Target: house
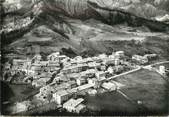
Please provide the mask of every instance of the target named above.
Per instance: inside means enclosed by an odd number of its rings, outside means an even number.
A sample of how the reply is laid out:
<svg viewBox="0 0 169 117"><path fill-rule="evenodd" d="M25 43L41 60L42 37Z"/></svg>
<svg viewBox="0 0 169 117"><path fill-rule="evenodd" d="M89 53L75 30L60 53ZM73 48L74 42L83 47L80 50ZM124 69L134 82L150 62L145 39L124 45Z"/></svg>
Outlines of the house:
<svg viewBox="0 0 169 117"><path fill-rule="evenodd" d="M95 76L96 70L94 69L89 69L80 73L81 77L87 78L91 78Z"/></svg>
<svg viewBox="0 0 169 117"><path fill-rule="evenodd" d="M96 62L89 62L88 65L89 68L94 68L95 69L101 66L101 64Z"/></svg>
<svg viewBox="0 0 169 117"><path fill-rule="evenodd" d="M100 67L101 71L106 71L106 65L101 65Z"/></svg>
<svg viewBox="0 0 169 117"><path fill-rule="evenodd" d="M33 73L37 73L41 72L42 69L40 68L42 68L41 65L42 64L34 63L30 66L30 69L28 69L35 72Z"/></svg>
<svg viewBox="0 0 169 117"><path fill-rule="evenodd" d="M31 102L29 101L24 101L22 102L17 102L14 109L15 111L15 113L23 112L28 111L28 109L31 104Z"/></svg>
<svg viewBox="0 0 169 117"><path fill-rule="evenodd" d="M14 58L13 63L12 69L16 70L19 69L23 71L26 71L31 65L31 60L27 59L25 60L19 59L15 59Z"/></svg>
<svg viewBox="0 0 169 117"><path fill-rule="evenodd" d="M90 57L84 59L86 63L95 61Z"/></svg>
<svg viewBox="0 0 169 117"><path fill-rule="evenodd" d="M48 71L58 71L60 68L60 63L56 62L52 62L50 61L47 67L48 69Z"/></svg>
<svg viewBox="0 0 169 117"><path fill-rule="evenodd" d="M60 53L61 52L57 52L53 53L47 56L47 60L50 61L59 61L58 55L59 57Z"/></svg>
<svg viewBox="0 0 169 117"><path fill-rule="evenodd" d="M109 58L105 59L104 59L102 63L105 65L112 65L113 64L114 66L115 61L114 63L115 59Z"/></svg>
<svg viewBox="0 0 169 117"><path fill-rule="evenodd" d="M80 62L84 59L80 56L76 56L74 59L75 61Z"/></svg>
<svg viewBox="0 0 169 117"><path fill-rule="evenodd" d="M117 58L121 58L124 57L124 51L117 51L116 53L115 51L115 55Z"/></svg>
<svg viewBox="0 0 169 117"><path fill-rule="evenodd" d="M117 86L113 83L109 82L104 82L101 86L105 89L110 91L114 91L117 90Z"/></svg>
<svg viewBox="0 0 169 117"><path fill-rule="evenodd" d="M87 80L84 78L80 78L76 79L77 86L78 84L79 86L85 84Z"/></svg>
<svg viewBox="0 0 169 117"><path fill-rule="evenodd" d="M85 71L86 70L88 66L84 64L85 65L81 65L80 64L72 66L71 66L63 69L62 72L67 74L74 73L78 73L82 71Z"/></svg>
<svg viewBox="0 0 169 117"><path fill-rule="evenodd" d="M111 74L114 74L114 70L113 67L109 66L111 67L108 67L107 71Z"/></svg>
<svg viewBox="0 0 169 117"><path fill-rule="evenodd" d="M88 84L97 85L98 84L98 80L95 78L91 78L93 79L88 79Z"/></svg>
<svg viewBox="0 0 169 117"><path fill-rule="evenodd" d="M114 62L115 66L119 65L120 63L120 59L116 58Z"/></svg>
<svg viewBox="0 0 169 117"><path fill-rule="evenodd" d="M105 54L101 54L98 56L100 59L104 59L107 58L107 55Z"/></svg>
<svg viewBox="0 0 169 117"><path fill-rule="evenodd" d="M132 58L132 60L134 60L142 64L144 64L148 63L148 59L146 57L138 55L133 55Z"/></svg>
<svg viewBox="0 0 169 117"><path fill-rule="evenodd" d="M63 104L63 108L64 108L69 112L75 112L79 113L82 109L84 109L85 106L81 105L80 104L85 100L81 98L77 98L79 99L71 99L66 102Z"/></svg>
<svg viewBox="0 0 169 117"><path fill-rule="evenodd" d="M56 104L62 104L63 102L68 100L70 96L70 94L65 90L61 90L53 94L53 96L54 100L58 103Z"/></svg>
<svg viewBox="0 0 169 117"><path fill-rule="evenodd" d="M95 89L89 89L88 92L89 95L96 95L97 94L97 90Z"/></svg>
<svg viewBox="0 0 169 117"><path fill-rule="evenodd" d="M64 58L66 59L61 60L61 64L62 62L64 66L68 64L72 64L70 62L70 58L68 57Z"/></svg>
<svg viewBox="0 0 169 117"><path fill-rule="evenodd" d="M78 91L82 91L83 90L88 89L94 86L94 84L86 84L82 85L78 87L77 88Z"/></svg>
<svg viewBox="0 0 169 117"><path fill-rule="evenodd" d="M163 65L159 66L159 73L163 75L167 74L166 73L166 71L165 66L161 66Z"/></svg>
<svg viewBox="0 0 169 117"><path fill-rule="evenodd" d="M107 72L101 71L97 71L95 74L96 78L99 79L105 78L107 73L109 72L105 71Z"/></svg>
<svg viewBox="0 0 169 117"><path fill-rule="evenodd" d="M116 66L115 65L114 72L117 73L122 73L124 70L124 66L120 65Z"/></svg>
<svg viewBox="0 0 169 117"><path fill-rule="evenodd" d="M50 79L51 78L42 78L38 79L32 81L32 86L38 87L45 86Z"/></svg>
<svg viewBox="0 0 169 117"><path fill-rule="evenodd" d="M60 61L61 61L67 58L67 56L65 55L60 55L58 56L59 60Z"/></svg>
<svg viewBox="0 0 169 117"><path fill-rule="evenodd" d="M110 54L108 58L114 60L116 58L114 53L111 54L111 56Z"/></svg>
<svg viewBox="0 0 169 117"><path fill-rule="evenodd" d="M149 60L154 59L156 59L158 57L157 54L147 54L143 56Z"/></svg>
<svg viewBox="0 0 169 117"><path fill-rule="evenodd" d="M54 90L52 86L46 85L48 86L45 86L41 88L40 89L40 94L48 93L53 94L54 92Z"/></svg>
<svg viewBox="0 0 169 117"><path fill-rule="evenodd" d="M39 93L34 96L39 100L44 102L45 103L46 103L52 100L52 94L48 92L43 92L45 93Z"/></svg>
<svg viewBox="0 0 169 117"><path fill-rule="evenodd" d="M70 88L74 88L78 86L77 85L76 81L69 81L68 83L70 84Z"/></svg>
<svg viewBox="0 0 169 117"><path fill-rule="evenodd" d="M76 107L75 112L78 113L79 113L87 107L83 104L80 104Z"/></svg>
<svg viewBox="0 0 169 117"><path fill-rule="evenodd" d="M42 60L42 56L40 54L36 54L32 59L33 64L34 63L37 63L41 61Z"/></svg>

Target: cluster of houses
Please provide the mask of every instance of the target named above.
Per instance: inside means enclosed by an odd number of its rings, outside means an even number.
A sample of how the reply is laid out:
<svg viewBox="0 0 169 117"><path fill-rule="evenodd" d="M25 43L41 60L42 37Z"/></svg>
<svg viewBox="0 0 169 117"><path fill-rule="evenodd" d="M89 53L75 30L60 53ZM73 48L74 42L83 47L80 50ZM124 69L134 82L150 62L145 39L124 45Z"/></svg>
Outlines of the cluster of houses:
<svg viewBox="0 0 169 117"><path fill-rule="evenodd" d="M34 96L36 99L46 103L55 102L70 112L76 112L78 113L86 107L82 103L84 99L80 98L76 99L71 98L76 94L80 92L84 91L89 94L96 94L98 88L102 88L109 91L114 91L118 89L124 85L118 83L114 81L107 80L116 75L124 72L138 67L138 65L133 64L128 61L123 51L118 51L111 54L112 55L101 54L97 56L93 57L83 58L80 55L74 58L70 58L64 55L61 55L59 52L53 53L48 56L46 61L43 61L41 55L35 55L30 61L29 59L25 60L13 60L13 70L21 70L25 71L30 78L33 78L32 85L36 87L40 87L40 92ZM156 57L155 53L150 55L147 55L143 57L138 55L133 55L132 59L137 61L141 61L141 63L144 63L148 60L144 59L147 58ZM30 79L28 77L24 79ZM52 81L50 82L47 84L48 81Z"/></svg>

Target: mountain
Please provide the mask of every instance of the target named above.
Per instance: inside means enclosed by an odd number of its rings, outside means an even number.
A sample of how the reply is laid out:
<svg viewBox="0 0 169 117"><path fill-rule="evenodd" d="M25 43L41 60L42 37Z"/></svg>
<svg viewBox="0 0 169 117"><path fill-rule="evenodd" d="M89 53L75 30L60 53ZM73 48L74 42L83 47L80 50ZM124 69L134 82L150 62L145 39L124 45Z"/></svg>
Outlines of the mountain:
<svg viewBox="0 0 169 117"><path fill-rule="evenodd" d="M91 9L85 9L88 7L84 0L64 0L68 2L63 3L63 0L57 0L55 4L51 4L51 1L46 0L45 6L47 7L47 10L41 9L44 4L39 3L34 5L33 9L34 13L33 18L29 18L24 21L25 17L30 17L31 12L27 13L30 15L25 14L26 9L32 10L32 5L35 2L30 2L30 7L20 4L22 9L16 10L18 13L22 14L23 18L17 17L17 20L21 25L21 26L17 23L13 25L18 27L8 33L5 36L7 40L3 40L3 55L7 56L12 53L13 54L23 56L33 56L36 52L34 47L39 46L41 55L47 55L55 51L60 51L65 54L69 56L81 55L84 56L91 56L96 55L100 53L107 53L109 54L114 51L121 50L125 51L129 56L136 54L155 53L159 55L161 59L169 60L169 47L168 49L169 41L169 37L168 33L162 31L158 32L152 32L151 27L158 29L164 29L164 27L167 27L167 24L158 22L151 20L156 17L160 14L162 16L167 13L167 8L163 3L152 0L109 0L93 0L98 6ZM108 8L112 14L111 21L103 19L98 19L101 17L107 17L104 12L108 10L105 8ZM12 21L12 16L6 17L6 21L5 26ZM60 7L69 12L66 14L59 12ZM23 27L24 22L28 22L28 24ZM58 12L51 10L51 8L57 10ZM121 18L124 21L119 22ZM98 17L90 17L93 15ZM75 8L75 2L77 6ZM57 4L59 7L56 7Z"/></svg>

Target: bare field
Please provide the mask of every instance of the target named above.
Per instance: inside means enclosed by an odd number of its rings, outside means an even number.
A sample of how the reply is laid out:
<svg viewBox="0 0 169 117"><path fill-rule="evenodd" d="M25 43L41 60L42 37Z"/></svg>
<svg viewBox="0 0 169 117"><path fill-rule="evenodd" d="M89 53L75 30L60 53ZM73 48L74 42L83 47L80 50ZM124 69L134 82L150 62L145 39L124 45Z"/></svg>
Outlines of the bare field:
<svg viewBox="0 0 169 117"><path fill-rule="evenodd" d="M148 71L143 69L135 73L127 75L123 77L116 78L115 81L119 82L127 86L120 90L127 95L132 100L138 102L136 101L140 101L142 102L142 106L149 112L166 113L168 113L169 101L169 93L168 95L169 88L168 90L169 85L168 82L163 79L163 77L158 74L159 73Z"/></svg>

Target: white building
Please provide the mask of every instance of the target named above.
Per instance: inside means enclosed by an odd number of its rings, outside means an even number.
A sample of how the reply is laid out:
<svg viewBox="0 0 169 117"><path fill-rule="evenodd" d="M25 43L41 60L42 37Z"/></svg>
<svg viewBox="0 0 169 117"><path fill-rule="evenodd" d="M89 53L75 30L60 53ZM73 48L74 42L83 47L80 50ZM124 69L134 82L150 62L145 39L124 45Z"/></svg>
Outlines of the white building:
<svg viewBox="0 0 169 117"><path fill-rule="evenodd" d="M111 74L114 74L114 70L113 67L109 66L111 67L108 67L107 71Z"/></svg>
<svg viewBox="0 0 169 117"><path fill-rule="evenodd" d="M165 67L166 66L159 66L159 72L160 74L165 75L166 74Z"/></svg>
<svg viewBox="0 0 169 117"><path fill-rule="evenodd" d="M81 62L83 59L81 56L77 56L73 59L77 62Z"/></svg>
<svg viewBox="0 0 169 117"><path fill-rule="evenodd" d="M21 102L17 102L15 106L15 108L14 108L16 113L27 111L30 105L31 105L30 101L25 101Z"/></svg>
<svg viewBox="0 0 169 117"><path fill-rule="evenodd" d="M96 95L97 94L97 90L95 89L90 89L88 92L89 95Z"/></svg>
<svg viewBox="0 0 169 117"><path fill-rule="evenodd" d="M99 63L93 62L89 62L88 65L90 68L97 68L101 66L101 64Z"/></svg>
<svg viewBox="0 0 169 117"><path fill-rule="evenodd" d="M87 107L83 104L79 104L76 108L75 111L76 113L80 113L82 110L86 108Z"/></svg>
<svg viewBox="0 0 169 117"><path fill-rule="evenodd" d="M47 56L47 59L50 61L59 61L58 55L59 57L60 53L58 52L54 53L53 53Z"/></svg>
<svg viewBox="0 0 169 117"><path fill-rule="evenodd" d="M81 98L80 98L78 99L74 100L76 99L71 99L66 102L63 104L63 109L64 107L67 111L72 112L78 112L79 114L80 110L82 110L84 107L85 106L81 107L83 106L77 107L85 100ZM77 109L77 110L76 111L76 109Z"/></svg>
<svg viewBox="0 0 169 117"><path fill-rule="evenodd" d="M88 79L88 84L97 85L98 84L98 80L95 78L91 78L93 79Z"/></svg>
<svg viewBox="0 0 169 117"><path fill-rule="evenodd" d="M124 57L124 51L117 51L115 54L115 56L120 58L123 57Z"/></svg>
<svg viewBox="0 0 169 117"><path fill-rule="evenodd" d="M148 59L153 59L157 58L157 54L147 54L143 56Z"/></svg>
<svg viewBox="0 0 169 117"><path fill-rule="evenodd" d="M37 63L41 61L42 60L42 56L40 54L36 54L32 59L33 63Z"/></svg>
<svg viewBox="0 0 169 117"><path fill-rule="evenodd" d="M107 72L99 71L95 73L95 75L97 79L101 79L105 78L107 73L109 72L105 71Z"/></svg>
<svg viewBox="0 0 169 117"><path fill-rule="evenodd" d="M105 54L101 54L98 56L100 59L104 59L107 58L107 55Z"/></svg>
<svg viewBox="0 0 169 117"><path fill-rule="evenodd" d="M76 78L76 82L78 86L79 86L86 83L86 79L82 78L78 78L77 80Z"/></svg>
<svg viewBox="0 0 169 117"><path fill-rule="evenodd" d="M53 97L55 101L59 104L61 104L65 101L69 99L70 94L65 90L60 90L62 91L59 91L53 94Z"/></svg>
<svg viewBox="0 0 169 117"><path fill-rule="evenodd" d="M138 55L134 55L133 54L132 59L137 61L138 62L142 64L144 64L148 63L148 59L145 57Z"/></svg>
<svg viewBox="0 0 169 117"><path fill-rule="evenodd" d="M117 89L117 87L114 83L108 82L104 82L101 86L106 89L110 91L113 91Z"/></svg>

